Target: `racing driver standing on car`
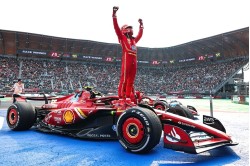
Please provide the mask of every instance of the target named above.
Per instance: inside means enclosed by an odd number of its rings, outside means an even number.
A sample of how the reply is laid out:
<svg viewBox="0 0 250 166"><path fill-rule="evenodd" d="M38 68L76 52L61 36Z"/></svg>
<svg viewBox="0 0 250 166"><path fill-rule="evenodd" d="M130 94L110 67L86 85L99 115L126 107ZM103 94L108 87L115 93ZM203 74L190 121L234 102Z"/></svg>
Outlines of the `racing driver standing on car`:
<svg viewBox="0 0 250 166"><path fill-rule="evenodd" d="M143 32L143 24L142 19L137 20L140 23L139 28L139 32L137 36L133 38L133 30L132 26L127 25L123 25L120 29L117 20L116 13L119 8L120 7L114 6L113 9L113 16L112 14L114 28L120 44L122 48L122 58L121 71L120 80L118 88L118 95L120 98L127 99L131 98L130 99L135 102L134 87L134 83L136 74L137 66L137 52L136 43L141 39Z"/></svg>

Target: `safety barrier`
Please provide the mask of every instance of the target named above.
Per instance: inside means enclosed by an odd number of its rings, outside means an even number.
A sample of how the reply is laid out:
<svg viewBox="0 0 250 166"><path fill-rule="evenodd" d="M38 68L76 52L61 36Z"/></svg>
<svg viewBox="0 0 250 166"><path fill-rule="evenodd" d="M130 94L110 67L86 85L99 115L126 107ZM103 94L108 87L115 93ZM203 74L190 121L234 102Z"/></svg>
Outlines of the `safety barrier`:
<svg viewBox="0 0 250 166"><path fill-rule="evenodd" d="M233 95L231 99L233 103L241 104L245 104L249 105L249 96L239 95Z"/></svg>

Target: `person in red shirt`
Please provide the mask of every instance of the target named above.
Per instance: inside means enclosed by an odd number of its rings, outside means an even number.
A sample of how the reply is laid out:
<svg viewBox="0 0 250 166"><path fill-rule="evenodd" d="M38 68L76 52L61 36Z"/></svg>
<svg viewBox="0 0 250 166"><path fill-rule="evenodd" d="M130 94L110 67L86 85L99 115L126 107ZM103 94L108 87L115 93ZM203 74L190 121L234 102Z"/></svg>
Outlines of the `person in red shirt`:
<svg viewBox="0 0 250 166"><path fill-rule="evenodd" d="M121 71L120 80L118 88L118 95L119 97L125 99L130 97L131 101L135 101L134 90L134 83L136 74L137 66L137 50L136 43L141 39L143 32L143 24L142 19L139 19L138 21L140 25L139 26L139 32L136 37L133 37L133 27L125 24L120 28L118 24L117 19L116 12L118 11L119 7L115 6L113 8L113 16L112 14L114 28L120 44L122 48L122 58Z"/></svg>

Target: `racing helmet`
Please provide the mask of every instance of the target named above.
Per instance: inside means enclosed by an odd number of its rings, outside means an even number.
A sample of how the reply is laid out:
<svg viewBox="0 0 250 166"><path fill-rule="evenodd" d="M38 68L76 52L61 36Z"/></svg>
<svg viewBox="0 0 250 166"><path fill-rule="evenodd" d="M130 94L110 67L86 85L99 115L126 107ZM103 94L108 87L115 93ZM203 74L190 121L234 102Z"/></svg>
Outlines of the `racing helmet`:
<svg viewBox="0 0 250 166"><path fill-rule="evenodd" d="M131 32L131 29L128 28L133 28L133 27L126 24L122 26L121 29L121 30L123 34Z"/></svg>

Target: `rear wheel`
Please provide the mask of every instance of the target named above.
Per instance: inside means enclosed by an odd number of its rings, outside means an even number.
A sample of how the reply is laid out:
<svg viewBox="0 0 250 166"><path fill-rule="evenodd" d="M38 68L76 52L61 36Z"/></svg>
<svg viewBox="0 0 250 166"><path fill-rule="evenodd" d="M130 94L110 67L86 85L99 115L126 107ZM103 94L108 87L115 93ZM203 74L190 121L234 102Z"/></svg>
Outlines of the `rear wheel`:
<svg viewBox="0 0 250 166"><path fill-rule="evenodd" d="M161 110L165 110L167 108L162 104L158 104L153 107L156 109Z"/></svg>
<svg viewBox="0 0 250 166"><path fill-rule="evenodd" d="M164 111L169 107L167 103L164 101L159 101L154 104L154 109L163 110Z"/></svg>
<svg viewBox="0 0 250 166"><path fill-rule="evenodd" d="M14 104L13 104L8 108L6 117L7 123L10 129L13 130L17 131L20 130L26 130L32 127L34 124L36 117L35 111L33 107L30 103L22 102L18 102Z"/></svg>
<svg viewBox="0 0 250 166"><path fill-rule="evenodd" d="M155 113L151 110L144 108L139 107L135 107L127 110L119 117L117 124L117 134L119 141L124 148L129 151L135 153L145 153L149 151L155 147L159 142L161 137L162 132L162 128L161 123L159 119Z"/></svg>

